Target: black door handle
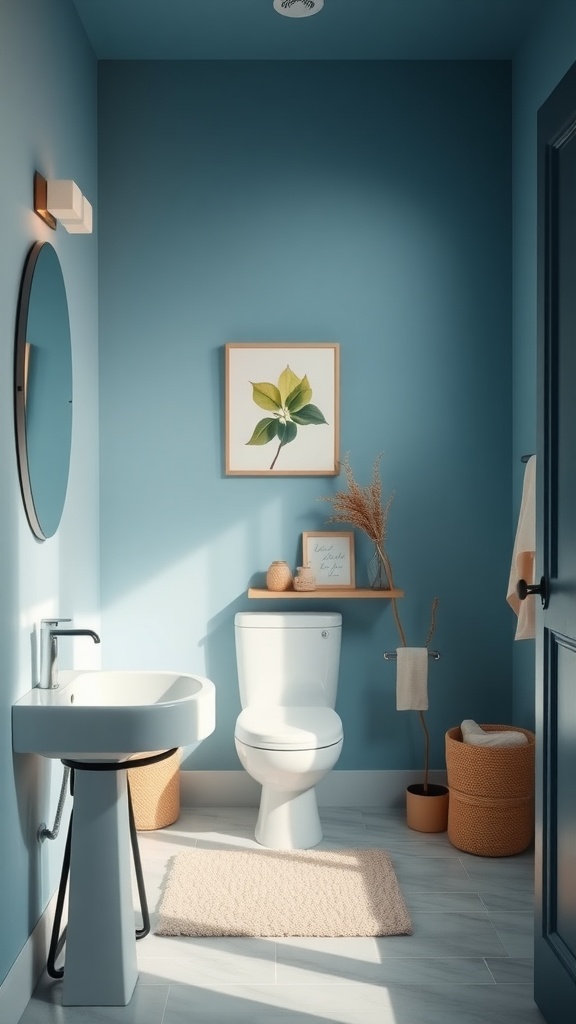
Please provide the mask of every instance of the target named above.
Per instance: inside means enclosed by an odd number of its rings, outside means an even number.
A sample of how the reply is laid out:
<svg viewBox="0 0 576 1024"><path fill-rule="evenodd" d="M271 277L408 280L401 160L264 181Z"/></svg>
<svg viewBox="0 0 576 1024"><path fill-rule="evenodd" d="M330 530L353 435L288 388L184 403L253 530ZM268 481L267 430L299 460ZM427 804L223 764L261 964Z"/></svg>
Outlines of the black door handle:
<svg viewBox="0 0 576 1024"><path fill-rule="evenodd" d="M525 600L528 596L535 595L540 595L543 608L547 608L549 595L547 581L543 575L538 584L529 584L523 579L519 580L516 587L516 594L520 601Z"/></svg>

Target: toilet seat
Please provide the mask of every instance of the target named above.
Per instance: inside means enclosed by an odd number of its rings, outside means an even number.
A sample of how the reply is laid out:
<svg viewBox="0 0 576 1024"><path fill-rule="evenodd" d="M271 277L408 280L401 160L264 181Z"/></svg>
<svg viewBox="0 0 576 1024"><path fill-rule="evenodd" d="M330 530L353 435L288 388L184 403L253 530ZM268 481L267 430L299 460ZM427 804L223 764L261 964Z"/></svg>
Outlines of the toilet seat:
<svg viewBox="0 0 576 1024"><path fill-rule="evenodd" d="M255 706L243 709L236 722L235 735L238 740L250 746L263 749L288 750L316 749L333 745L341 741L343 737L343 731L341 719L333 709L324 707L298 706L281 706L277 707Z"/></svg>

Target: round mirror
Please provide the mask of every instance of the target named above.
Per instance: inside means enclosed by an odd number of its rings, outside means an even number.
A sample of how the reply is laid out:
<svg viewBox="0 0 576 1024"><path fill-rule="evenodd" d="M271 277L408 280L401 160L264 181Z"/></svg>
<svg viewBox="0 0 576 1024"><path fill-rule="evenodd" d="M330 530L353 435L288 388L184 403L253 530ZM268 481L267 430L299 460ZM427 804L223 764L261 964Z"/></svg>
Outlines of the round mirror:
<svg viewBox="0 0 576 1024"><path fill-rule="evenodd" d="M15 410L17 450L21 488L28 521L36 537L43 540L54 535L60 523L68 482L72 426L72 365L69 315L64 281L57 253L50 243L37 241L29 252L22 277L17 317L15 361Z"/></svg>

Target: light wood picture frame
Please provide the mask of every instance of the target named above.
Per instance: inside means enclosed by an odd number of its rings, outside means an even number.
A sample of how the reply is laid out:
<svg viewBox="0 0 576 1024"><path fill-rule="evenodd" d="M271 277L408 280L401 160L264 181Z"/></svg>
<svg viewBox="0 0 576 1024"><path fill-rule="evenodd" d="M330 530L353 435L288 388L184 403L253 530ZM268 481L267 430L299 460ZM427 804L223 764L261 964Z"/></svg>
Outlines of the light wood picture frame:
<svg viewBox="0 0 576 1024"><path fill-rule="evenodd" d="M225 376L226 380L225 475L280 476L312 475L327 476L339 474L339 344L323 342L273 343L250 342L226 344Z"/></svg>
<svg viewBox="0 0 576 1024"><path fill-rule="evenodd" d="M309 565L313 570L318 588L333 587L344 589L355 589L355 568L354 535L352 531L331 531L313 532L309 531L302 534L302 551L303 565Z"/></svg>

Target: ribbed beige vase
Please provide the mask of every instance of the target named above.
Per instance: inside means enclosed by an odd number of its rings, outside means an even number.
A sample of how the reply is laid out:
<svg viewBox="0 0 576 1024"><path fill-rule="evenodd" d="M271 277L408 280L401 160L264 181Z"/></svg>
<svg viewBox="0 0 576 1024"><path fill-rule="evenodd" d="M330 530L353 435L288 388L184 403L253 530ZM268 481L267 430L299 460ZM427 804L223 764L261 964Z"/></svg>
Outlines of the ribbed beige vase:
<svg viewBox="0 0 576 1024"><path fill-rule="evenodd" d="M268 589L272 591L283 591L291 589L293 581L292 573L288 564L286 561L273 561L268 569L266 576L266 584Z"/></svg>

